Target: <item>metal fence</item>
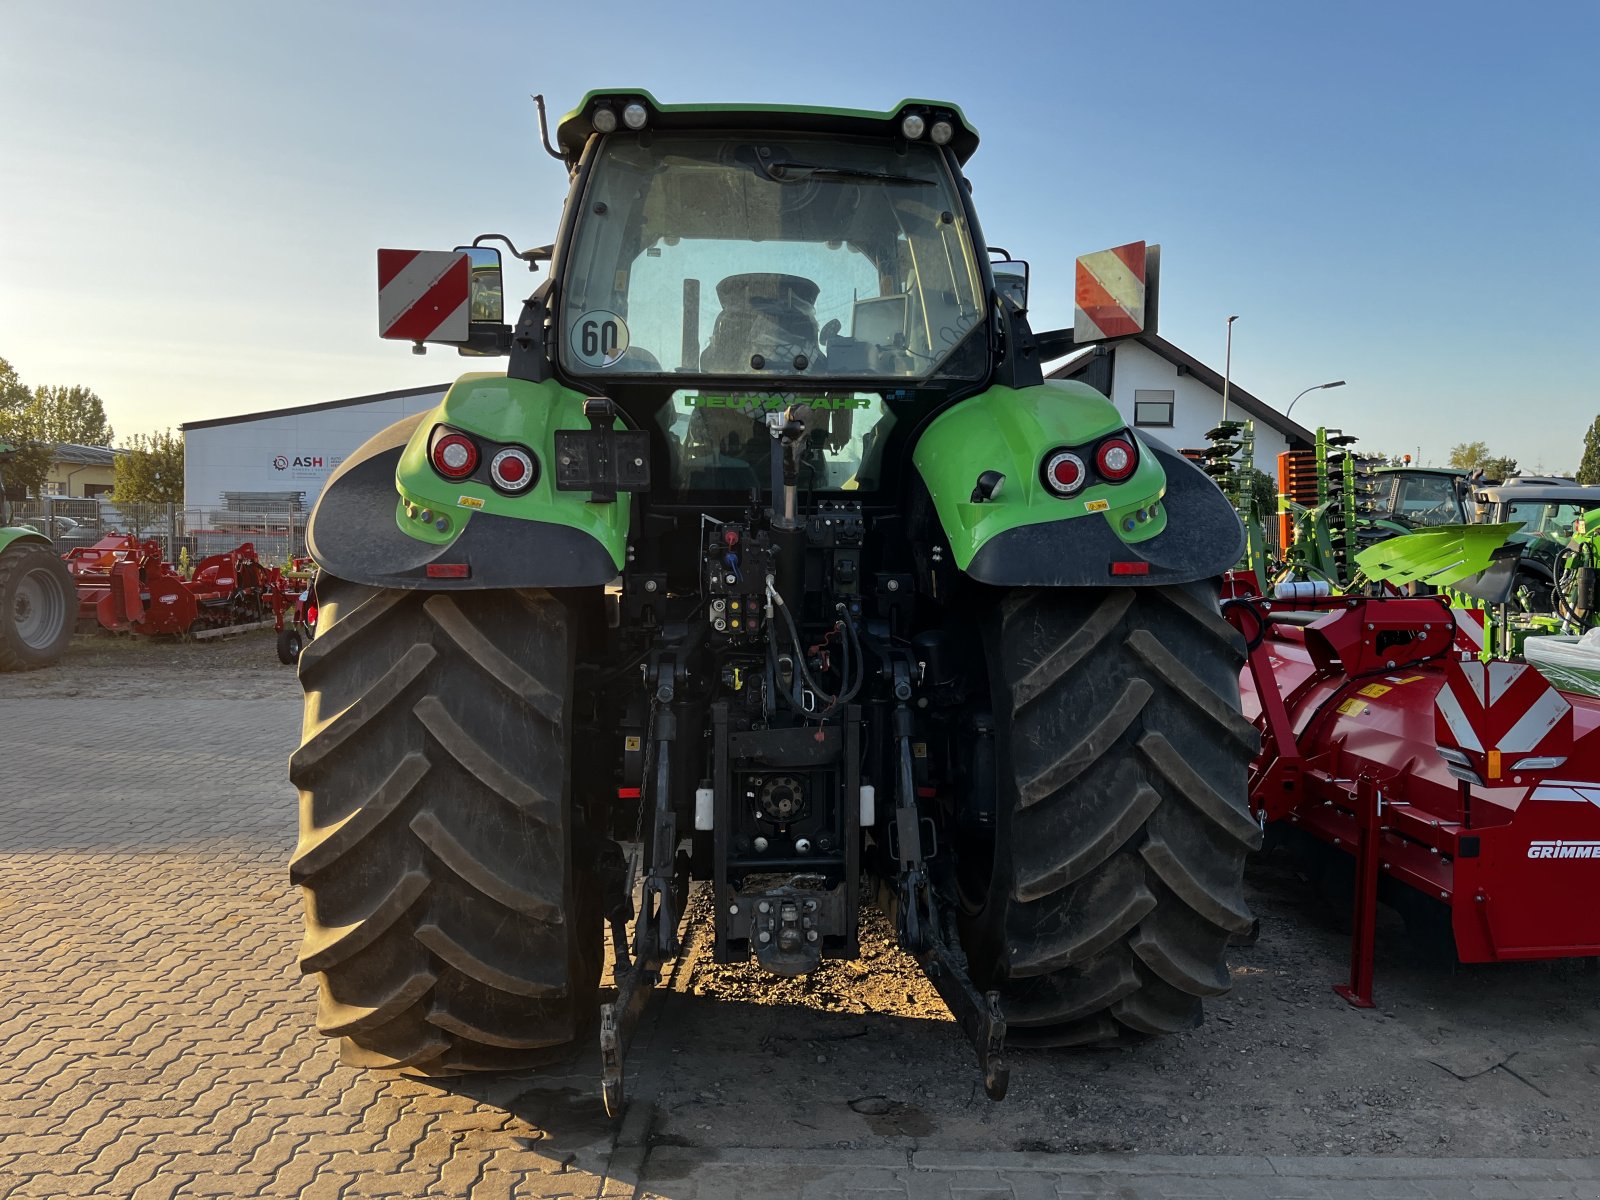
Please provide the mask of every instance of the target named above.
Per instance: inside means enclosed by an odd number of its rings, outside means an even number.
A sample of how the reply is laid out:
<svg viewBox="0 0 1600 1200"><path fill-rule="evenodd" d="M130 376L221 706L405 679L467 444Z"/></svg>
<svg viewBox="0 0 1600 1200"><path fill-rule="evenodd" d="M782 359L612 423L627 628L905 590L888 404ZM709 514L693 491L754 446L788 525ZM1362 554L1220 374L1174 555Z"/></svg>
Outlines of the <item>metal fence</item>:
<svg viewBox="0 0 1600 1200"><path fill-rule="evenodd" d="M306 511L294 500L275 502L252 495L253 508L187 508L174 504L121 504L109 499L74 499L49 497L15 503L15 520L37 527L65 550L78 545L90 545L111 533L130 534L160 543L165 559L175 563L186 550L190 561L231 550L243 543L252 543L263 560L277 564L305 554Z"/></svg>

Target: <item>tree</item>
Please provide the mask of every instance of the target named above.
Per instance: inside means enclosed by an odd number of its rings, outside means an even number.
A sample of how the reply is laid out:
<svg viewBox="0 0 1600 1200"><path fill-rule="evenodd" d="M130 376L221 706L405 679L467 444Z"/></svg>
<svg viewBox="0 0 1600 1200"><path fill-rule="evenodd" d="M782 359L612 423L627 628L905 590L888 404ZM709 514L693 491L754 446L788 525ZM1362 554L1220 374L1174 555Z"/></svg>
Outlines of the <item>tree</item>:
<svg viewBox="0 0 1600 1200"><path fill-rule="evenodd" d="M1483 440L1455 445L1450 449L1448 466L1470 472L1482 469L1485 479L1493 481L1501 481L1516 474L1518 465L1517 460L1507 456L1496 456L1491 454L1488 446Z"/></svg>
<svg viewBox="0 0 1600 1200"><path fill-rule="evenodd" d="M4 465L4 473L7 489L11 494L39 495L48 476L52 458L51 448L42 441L35 425L33 411L33 393L21 381L13 367L5 359L0 359L0 440L13 448Z"/></svg>
<svg viewBox="0 0 1600 1200"><path fill-rule="evenodd" d="M93 391L80 385L41 385L33 389L32 408L37 438L48 443L66 443L110 447L113 439L113 431L108 422L102 401Z"/></svg>
<svg viewBox="0 0 1600 1200"><path fill-rule="evenodd" d="M125 452L116 456L113 498L121 505L127 503L175 503L182 500L184 485L184 445L182 437L168 430L147 435L134 435L129 441Z"/></svg>
<svg viewBox="0 0 1600 1200"><path fill-rule="evenodd" d="M1455 445L1449 452L1448 463L1450 467L1468 471L1478 469L1490 456L1489 448L1483 440Z"/></svg>
<svg viewBox="0 0 1600 1200"><path fill-rule="evenodd" d="M1518 464L1517 459L1506 457L1492 457L1484 459L1481 465L1486 480L1491 481L1501 482L1517 474Z"/></svg>
<svg viewBox="0 0 1600 1200"><path fill-rule="evenodd" d="M1600 416L1596 416L1585 436L1583 456L1575 478L1578 483L1587 485L1600 484Z"/></svg>

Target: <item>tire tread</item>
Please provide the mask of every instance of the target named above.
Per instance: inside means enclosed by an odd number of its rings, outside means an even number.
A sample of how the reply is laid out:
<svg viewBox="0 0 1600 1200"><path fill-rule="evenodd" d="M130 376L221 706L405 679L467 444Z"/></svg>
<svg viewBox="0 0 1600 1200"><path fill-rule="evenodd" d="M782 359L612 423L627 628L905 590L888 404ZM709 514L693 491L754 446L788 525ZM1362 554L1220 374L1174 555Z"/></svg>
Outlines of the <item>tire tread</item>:
<svg viewBox="0 0 1600 1200"><path fill-rule="evenodd" d="M519 1067L572 1042L593 1000L593 980L579 965L598 952L600 927L572 919L584 881L574 861L566 733L574 653L571 621L565 604L545 592L430 593L367 588L325 576L318 581L319 630L300 656L299 675L306 694L304 740L291 759L290 776L301 792L300 835L290 875L306 892L301 970L319 974L318 1029L341 1039L346 1063L432 1074Z"/></svg>
<svg viewBox="0 0 1600 1200"><path fill-rule="evenodd" d="M1008 694L991 698L994 709L1011 714L1003 749L1016 781L987 907L963 929L979 986L996 988L1019 1045L1066 1046L1176 1032L1197 1023L1202 999L1228 990L1228 939L1253 924L1241 889L1244 860L1262 836L1246 805L1246 769L1259 743L1256 729L1239 714L1238 679L1244 647L1205 584L1101 590L1032 589L1008 594L999 602L993 677Z"/></svg>

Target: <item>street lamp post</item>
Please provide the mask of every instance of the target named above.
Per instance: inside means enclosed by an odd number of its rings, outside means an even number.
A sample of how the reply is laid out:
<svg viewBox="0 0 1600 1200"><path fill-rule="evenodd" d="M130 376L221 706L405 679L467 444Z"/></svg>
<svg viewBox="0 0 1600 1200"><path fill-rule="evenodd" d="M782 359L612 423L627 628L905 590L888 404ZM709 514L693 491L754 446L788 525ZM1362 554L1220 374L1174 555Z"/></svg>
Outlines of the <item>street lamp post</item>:
<svg viewBox="0 0 1600 1200"><path fill-rule="evenodd" d="M1335 388L1345 386L1346 381L1338 380L1312 386L1304 390L1293 399L1285 412L1286 419L1292 412L1293 408L1300 398L1312 391Z"/></svg>
<svg viewBox="0 0 1600 1200"><path fill-rule="evenodd" d="M1229 393L1229 387L1231 372L1231 335L1233 323L1238 319L1238 315L1227 316L1226 327L1227 331L1225 357L1224 387L1222 397L1222 410L1221 419L1226 422Z"/></svg>

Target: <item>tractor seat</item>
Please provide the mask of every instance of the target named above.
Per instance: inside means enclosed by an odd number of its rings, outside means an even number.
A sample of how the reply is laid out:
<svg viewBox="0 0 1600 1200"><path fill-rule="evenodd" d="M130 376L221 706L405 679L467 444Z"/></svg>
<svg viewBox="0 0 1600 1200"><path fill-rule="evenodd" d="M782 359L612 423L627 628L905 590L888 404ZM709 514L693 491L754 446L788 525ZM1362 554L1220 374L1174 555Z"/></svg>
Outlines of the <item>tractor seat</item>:
<svg viewBox="0 0 1600 1200"><path fill-rule="evenodd" d="M726 277L716 287L722 309L716 318L711 337L700 359L700 371L713 374L740 374L767 369L785 372L816 369L820 355L814 306L820 290L816 283L802 277L779 273L747 273Z"/></svg>

